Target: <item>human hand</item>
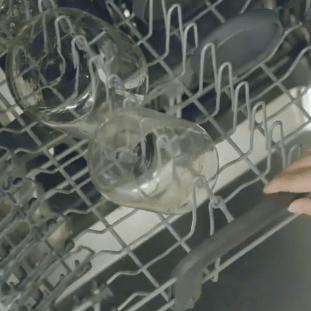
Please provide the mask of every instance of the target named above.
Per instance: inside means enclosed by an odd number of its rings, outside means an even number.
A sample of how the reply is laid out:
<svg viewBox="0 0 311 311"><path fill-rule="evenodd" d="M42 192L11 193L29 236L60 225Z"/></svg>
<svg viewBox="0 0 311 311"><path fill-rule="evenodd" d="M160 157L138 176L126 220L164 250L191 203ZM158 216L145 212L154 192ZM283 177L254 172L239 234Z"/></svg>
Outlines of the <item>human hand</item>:
<svg viewBox="0 0 311 311"><path fill-rule="evenodd" d="M311 192L311 148L306 155L306 156L295 162L283 171L274 177L268 186L264 189L264 193L269 194L281 192L306 193ZM311 198L302 198L293 202L290 206L288 210L293 213L299 213L306 214L311 216Z"/></svg>

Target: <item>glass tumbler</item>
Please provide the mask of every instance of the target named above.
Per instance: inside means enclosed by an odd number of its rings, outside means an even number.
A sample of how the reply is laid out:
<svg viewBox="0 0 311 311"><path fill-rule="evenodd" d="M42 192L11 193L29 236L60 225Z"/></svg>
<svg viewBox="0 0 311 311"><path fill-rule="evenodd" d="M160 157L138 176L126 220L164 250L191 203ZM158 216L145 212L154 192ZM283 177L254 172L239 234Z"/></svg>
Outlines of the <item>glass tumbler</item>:
<svg viewBox="0 0 311 311"><path fill-rule="evenodd" d="M215 184L218 170L218 155L215 145L204 129L193 123L175 118L155 111L139 107L132 108L116 110L107 115L106 121L98 128L93 139L90 144L88 160L89 169L93 183L105 198L119 205L167 214L181 214L191 211L194 205L193 199L194 181L196 176L205 176L211 190Z"/></svg>
<svg viewBox="0 0 311 311"><path fill-rule="evenodd" d="M7 50L12 40L18 33L22 26L42 11L48 9L52 9L54 6L54 0L0 0L0 54Z"/></svg>
<svg viewBox="0 0 311 311"><path fill-rule="evenodd" d="M24 27L14 44L9 50L6 63L6 72L10 89L17 103L39 121L49 126L69 133L74 136L84 138L90 138L108 111L122 106L124 101L139 105L145 98L148 82L148 71L145 58L141 50L130 38L102 20L86 12L76 9L61 8L45 12L36 17Z"/></svg>

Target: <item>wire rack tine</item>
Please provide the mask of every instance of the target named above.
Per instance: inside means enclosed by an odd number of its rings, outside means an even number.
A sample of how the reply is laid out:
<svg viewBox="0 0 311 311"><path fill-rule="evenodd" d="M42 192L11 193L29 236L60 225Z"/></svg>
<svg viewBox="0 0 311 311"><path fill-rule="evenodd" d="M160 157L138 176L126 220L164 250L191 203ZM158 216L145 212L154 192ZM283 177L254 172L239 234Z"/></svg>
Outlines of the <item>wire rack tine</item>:
<svg viewBox="0 0 311 311"><path fill-rule="evenodd" d="M287 159L288 159L287 166L288 166L294 162L295 160L294 156L296 152L296 160L300 159L302 155L302 145L300 144L295 144L289 151Z"/></svg>
<svg viewBox="0 0 311 311"><path fill-rule="evenodd" d="M199 44L198 28L195 21L206 13L211 13L223 23L225 19L217 6L224 1L217 1L212 4L208 2L199 14L189 21L182 21L181 5L176 5L170 8L165 8L165 0L161 0L165 26L165 51L160 56L148 40L153 34L153 0L151 0L149 8L149 20L147 33L143 36L134 24L135 18L133 14L123 19L122 9L114 1L110 1L111 7L121 18L120 26L128 28L136 36L139 45L145 47L154 58L148 66L159 66L178 83L186 96L186 100L180 95L170 101L168 113L180 116L182 109L193 103L201 111L205 118L219 133L222 140L226 140L238 154L238 158L222 166L218 173L222 173L239 162L245 162L256 175L256 178L240 186L223 201L228 202L241 190L257 181L267 182L265 177L271 168L271 155L277 150L281 150L283 168L301 155L303 147L296 145L286 154L285 141L304 129L310 122L310 116L307 110L300 106L298 101L306 94L306 90L296 97L291 94L284 84L285 79L292 73L300 61L309 52L310 47L303 49L281 78L267 64L276 54L281 45L293 31L300 29L301 25L292 27L284 33L282 40L270 56L262 63L242 77L237 78L233 77L231 64L226 63L217 68L214 45L207 45L201 56L202 65L206 54L211 52L215 83L211 86L204 83L202 70L199 81L199 90L194 93L184 85L181 78L186 72L188 54ZM86 142L76 142L63 152L55 155L48 151L65 140L65 134L49 142L42 142L34 130L37 122L27 123L16 113L16 108L2 95L3 108L1 105L0 114L10 112L21 126L17 129L1 128L0 133L26 134L31 136L37 147L29 150L23 146L14 150L13 154L23 152L30 156L36 156L43 153L48 159L27 173L27 177L34 179L41 174L47 174L51 177L56 174L62 175L62 180L54 187L44 193L44 200L48 200L58 194L66 195L77 194L87 206L86 210L67 209L66 214L85 215L92 214L106 227L102 230L88 229L77 236L80 237L84 234L97 235L111 234L118 244L118 251L103 250L89 257L88 262L92 262L106 252L115 256L126 255L133 260L137 268L130 271L120 271L108 280L111 284L121 275L134 276L142 272L155 289L150 292L139 291L132 293L119 305L118 310L126 309L130 311L137 310L158 295L168 302L158 310L165 311L175 303L166 292L175 281L173 278L162 285L158 283L156 277L152 275L149 268L172 252L174 248L181 246L186 252L190 252L191 248L187 240L191 237L196 226L196 210L194 211L191 229L187 235L181 237L171 224L175 218L156 215L159 223L130 243L126 243L116 231L116 226L132 218L137 212L132 210L125 216L111 223L99 212L100 202L94 204L81 189L90 181L86 167L73 175L66 172L69 165L85 155L87 151L84 147ZM144 265L132 250L164 228L177 241L164 252ZM291 106L297 107L304 117L308 120L293 132L285 136L282 123L278 121L268 128L268 122ZM266 104L257 100L274 87L278 87L283 93L288 95L289 103L273 114L266 115ZM232 137L238 129L238 115L241 111L249 121L250 140L249 149L244 153ZM254 151L255 139L257 132L265 139L267 155L267 166L264 172L260 172L255 163L251 161L249 156ZM250 94L250 85L245 81L256 69L261 69L272 81L269 88L254 96ZM227 96L231 99L232 113L232 128L225 132L216 118L222 103L223 96ZM180 39L182 51L181 71L176 71L167 64L166 59L170 53L170 46L173 36ZM87 43L84 37L76 36L72 42L72 53L77 67L79 60L77 55L79 49L90 52L88 45L94 44L102 34ZM91 55L89 69L92 80L93 93L96 91L96 81L99 69L103 67L103 58L98 55ZM199 98L212 90L216 90L217 97L214 112L210 115ZM194 182L193 206L198 206L197 195L195 189L203 186L212 200L216 198L204 179L198 177ZM232 260L221 263L219 259L215 264L215 270L210 273L206 272L205 280L212 278L217 281L219 272L232 262ZM99 310L102 306L98 303L80 300L78 310ZM32 274L39 284L51 271L47 268L41 279L38 273L50 263L47 259ZM58 27L58 35L60 40L60 29L73 27L64 17L59 17L54 28ZM66 263L63 258L50 249L51 258L47 258L62 265ZM65 280L50 297L55 297L74 279L73 274L71 279ZM214 234L213 205L210 206L211 234ZM48 242L46 236L36 232L36 242ZM192 29L195 43L192 47L189 42L189 33ZM172 15L177 13L178 27L172 25ZM43 308L45 304L51 304L53 299L48 298L38 305ZM248 8L250 1L246 0L241 12ZM43 0L38 0L41 12L45 4ZM245 103L240 107L239 98L245 96ZM231 220L229 211L223 210L229 222ZM262 122L257 121L258 113L263 115ZM69 157L70 153L79 150L79 154ZM110 83L119 83L117 76ZM77 95L77 83L72 97ZM159 136L158 145L165 138ZM8 153L0 159L9 157ZM275 131L281 132L277 137ZM105 80L109 96L108 84ZM3 80L0 85L6 85ZM74 271L68 266L69 271Z"/></svg>
<svg viewBox="0 0 311 311"><path fill-rule="evenodd" d="M148 263L139 269L135 271L121 271L117 273L108 280L107 283L108 285L112 283L116 278L123 275L134 276L139 274L143 272L144 269L147 269L157 262L165 257L169 254L175 249L181 245L181 243L187 241L193 234L195 230L196 222L196 207L194 207L193 210L192 215L193 213L193 218L191 227L190 231L185 237L181 239L181 241L176 243L160 255L156 257Z"/></svg>

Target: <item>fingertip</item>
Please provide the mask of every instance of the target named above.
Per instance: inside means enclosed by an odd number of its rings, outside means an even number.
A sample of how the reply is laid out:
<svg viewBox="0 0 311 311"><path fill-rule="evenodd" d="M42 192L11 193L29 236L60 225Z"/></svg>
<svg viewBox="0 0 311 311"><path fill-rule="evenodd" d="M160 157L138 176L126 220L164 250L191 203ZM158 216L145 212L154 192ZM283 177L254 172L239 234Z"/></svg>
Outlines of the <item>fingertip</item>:
<svg viewBox="0 0 311 311"><path fill-rule="evenodd" d="M301 214L302 212L299 207L296 206L292 204L288 209L289 212L295 214Z"/></svg>
<svg viewBox="0 0 311 311"><path fill-rule="evenodd" d="M270 183L270 184L266 186L263 190L264 193L267 194L271 194L276 192L278 191L275 191L273 184Z"/></svg>
<svg viewBox="0 0 311 311"><path fill-rule="evenodd" d="M267 187L264 187L263 192L266 194L270 193L269 192L269 186L265 186Z"/></svg>
<svg viewBox="0 0 311 311"><path fill-rule="evenodd" d="M279 174L275 176L263 190L265 194L272 194L277 193L281 191L283 191L282 186L282 176L283 175Z"/></svg>
<svg viewBox="0 0 311 311"><path fill-rule="evenodd" d="M295 214L305 214L311 216L311 199L305 198L304 199L300 199L295 201L289 206L288 211Z"/></svg>

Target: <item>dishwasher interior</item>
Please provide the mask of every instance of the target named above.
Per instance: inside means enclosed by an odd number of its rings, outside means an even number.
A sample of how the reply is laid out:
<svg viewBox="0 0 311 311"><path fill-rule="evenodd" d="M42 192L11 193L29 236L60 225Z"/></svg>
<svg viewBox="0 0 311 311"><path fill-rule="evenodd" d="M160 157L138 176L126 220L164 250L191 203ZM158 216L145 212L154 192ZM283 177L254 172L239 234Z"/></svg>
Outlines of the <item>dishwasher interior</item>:
<svg viewBox="0 0 311 311"><path fill-rule="evenodd" d="M216 185L212 190L202 175L193 180L193 207L191 212L183 215L166 215L117 205L105 199L93 186L88 167L88 139L78 139L41 123L21 109L8 86L6 68L6 48L1 55L0 87L0 310L11 311L87 311L114 310L183 311L198 306L202 283L209 281L208 285L211 289L222 275L222 271L295 219L298 215L289 215L280 221L273 222L210 264L202 267L201 277L193 288L183 286L182 294L177 290L181 280L176 273L180 262L195 251L203 241L207 240L265 200L262 190L272 176L299 158L310 148L311 80L310 38L311 24L310 1L262 0L236 0L191 1L148 0L144 1L128 0L58 1L38 0L39 11L44 11L44 2L50 10L56 6L82 9L108 22L134 40L146 57L149 73L149 89L144 103L145 107L199 124L211 137L217 147L219 166ZM278 39L262 59L238 59L245 54L221 49L217 60L217 46L206 39L233 18L257 10L269 10L278 16ZM243 73L228 61L218 62L229 53L238 62L242 61ZM248 51L247 43L242 41L234 46L240 51ZM249 37L263 45L264 38ZM10 4L32 1L8 0ZM241 33L252 27L248 21ZM198 62L197 72L191 62Z"/></svg>

